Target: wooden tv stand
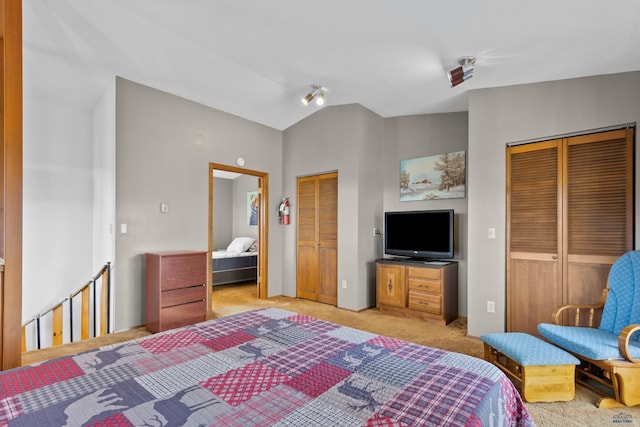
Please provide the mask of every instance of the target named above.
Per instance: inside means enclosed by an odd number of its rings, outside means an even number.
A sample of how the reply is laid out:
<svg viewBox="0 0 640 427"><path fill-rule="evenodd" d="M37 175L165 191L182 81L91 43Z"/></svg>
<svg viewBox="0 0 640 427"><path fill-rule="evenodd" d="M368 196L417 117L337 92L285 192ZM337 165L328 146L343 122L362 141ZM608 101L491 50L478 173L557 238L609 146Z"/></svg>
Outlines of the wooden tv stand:
<svg viewBox="0 0 640 427"><path fill-rule="evenodd" d="M445 325L458 318L458 283L457 274L458 266L456 261L439 261L433 262L386 258L376 260L376 281L377 307L380 311L388 312L406 317L419 318L435 324Z"/></svg>

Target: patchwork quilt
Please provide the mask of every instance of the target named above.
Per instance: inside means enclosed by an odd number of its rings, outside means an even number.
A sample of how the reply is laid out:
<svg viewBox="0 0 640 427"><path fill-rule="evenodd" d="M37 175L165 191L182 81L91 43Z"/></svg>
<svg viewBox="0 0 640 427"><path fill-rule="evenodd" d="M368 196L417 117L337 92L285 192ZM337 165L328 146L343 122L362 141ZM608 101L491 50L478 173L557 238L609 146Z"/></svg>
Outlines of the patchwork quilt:
<svg viewBox="0 0 640 427"><path fill-rule="evenodd" d="M0 373L0 426L239 426L534 426L513 384L494 366L477 358L427 347L347 327L280 309L261 309L213 320L90 351Z"/></svg>

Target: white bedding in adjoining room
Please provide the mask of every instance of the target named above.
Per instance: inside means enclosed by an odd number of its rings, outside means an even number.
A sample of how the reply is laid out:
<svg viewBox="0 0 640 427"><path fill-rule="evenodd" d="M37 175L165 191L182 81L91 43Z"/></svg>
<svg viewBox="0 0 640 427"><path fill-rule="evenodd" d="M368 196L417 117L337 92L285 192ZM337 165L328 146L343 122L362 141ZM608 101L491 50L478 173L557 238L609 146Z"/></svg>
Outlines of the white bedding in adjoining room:
<svg viewBox="0 0 640 427"><path fill-rule="evenodd" d="M257 243L255 239L250 237L237 237L224 249L219 249L212 252L212 258L215 259L231 257L237 257L257 255Z"/></svg>
<svg viewBox="0 0 640 427"><path fill-rule="evenodd" d="M259 253L256 251L248 251L239 253L235 252L229 252L224 249L220 249L222 250L217 250L212 252L212 258L214 259L230 257L236 257L249 256L256 255Z"/></svg>

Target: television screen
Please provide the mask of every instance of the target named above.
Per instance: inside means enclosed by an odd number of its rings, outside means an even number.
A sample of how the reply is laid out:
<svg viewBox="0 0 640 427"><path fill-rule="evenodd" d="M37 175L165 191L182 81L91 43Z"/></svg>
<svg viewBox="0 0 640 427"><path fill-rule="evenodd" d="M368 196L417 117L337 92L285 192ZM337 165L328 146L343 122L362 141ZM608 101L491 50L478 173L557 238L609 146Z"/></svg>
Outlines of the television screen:
<svg viewBox="0 0 640 427"><path fill-rule="evenodd" d="M431 210L417 211L385 212L385 254L394 255L427 260L450 259L454 257L454 210Z"/></svg>

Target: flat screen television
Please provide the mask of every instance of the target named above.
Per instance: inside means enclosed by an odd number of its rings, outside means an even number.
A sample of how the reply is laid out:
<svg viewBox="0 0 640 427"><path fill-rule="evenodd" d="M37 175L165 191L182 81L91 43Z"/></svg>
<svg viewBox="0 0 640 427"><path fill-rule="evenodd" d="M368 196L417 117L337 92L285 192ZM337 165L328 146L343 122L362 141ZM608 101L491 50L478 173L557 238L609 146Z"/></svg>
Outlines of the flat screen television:
<svg viewBox="0 0 640 427"><path fill-rule="evenodd" d="M431 210L413 211L385 212L384 219L384 233L385 251L386 255L400 256L423 260L451 259L454 255L454 209L446 210Z"/></svg>

